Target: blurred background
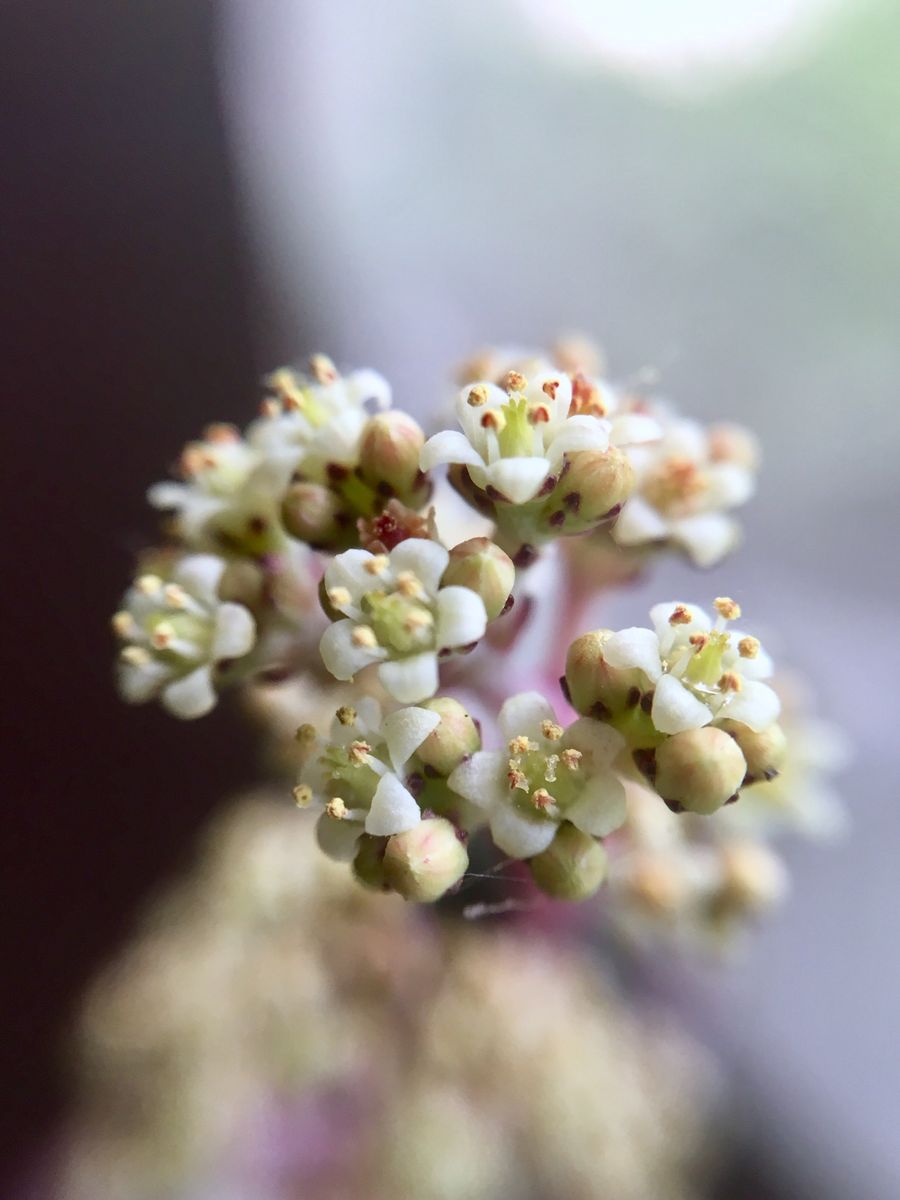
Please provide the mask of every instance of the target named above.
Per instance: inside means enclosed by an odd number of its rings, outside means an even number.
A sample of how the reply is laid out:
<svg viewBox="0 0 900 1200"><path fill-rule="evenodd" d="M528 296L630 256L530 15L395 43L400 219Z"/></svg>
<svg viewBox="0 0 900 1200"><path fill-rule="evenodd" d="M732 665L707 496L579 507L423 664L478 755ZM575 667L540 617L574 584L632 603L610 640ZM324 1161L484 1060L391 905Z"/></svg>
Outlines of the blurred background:
<svg viewBox="0 0 900 1200"><path fill-rule="evenodd" d="M154 712L121 710L110 691L106 623L136 551L152 531L142 492L207 419L246 420L261 371L321 347L340 363L374 365L394 381L397 403L423 416L446 396L448 367L484 342L548 343L559 331L580 330L600 339L615 377L654 366L664 390L697 417L739 419L760 434L766 454L759 495L744 515L745 547L708 578L670 561L608 609L610 625L634 623L657 597L735 594L782 657L814 679L824 712L849 730L858 757L843 783L854 827L842 846L794 853L795 895L732 968L671 964L664 977L692 1030L720 1050L743 1091L751 1130L736 1174L751 1195L895 1197L900 1189L897 908L896 701L889 686L900 666L896 613L900 238L900 11L892 0L766 0L741 9L704 0L505 0L315 4L292 0L68 5L37 0L4 5L7 101L0 112L5 160L6 401L11 559L26 589L8 588L10 773L2 914L9 1011L2 1044L12 1105L10 1167L45 1138L64 1101L59 1043L81 987L126 935L150 887L189 859L194 837L225 794L255 775L250 735L226 714L185 729Z"/></svg>

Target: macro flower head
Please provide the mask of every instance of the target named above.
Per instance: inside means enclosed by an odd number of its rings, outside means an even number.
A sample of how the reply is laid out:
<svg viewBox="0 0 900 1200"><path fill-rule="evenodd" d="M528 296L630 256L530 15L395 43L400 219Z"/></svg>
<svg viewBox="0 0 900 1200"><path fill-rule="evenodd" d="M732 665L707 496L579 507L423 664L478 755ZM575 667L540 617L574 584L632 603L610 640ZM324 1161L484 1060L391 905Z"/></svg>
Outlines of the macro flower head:
<svg viewBox="0 0 900 1200"><path fill-rule="evenodd" d="M553 708L539 693L531 692L509 697L500 710L498 724L506 745L502 750L476 752L460 764L448 779L448 787L482 809L489 824L492 838L500 850L514 858L530 858L548 849L562 821L567 821L589 836L605 837L625 821L625 792L610 763L625 743L615 731L588 719L579 719L566 729L558 723Z"/></svg>
<svg viewBox="0 0 900 1200"><path fill-rule="evenodd" d="M436 694L439 680L438 657L453 650L468 647L482 639L487 625L487 614L481 597L468 587L440 584L451 558L447 550L435 541L412 537L396 546L388 555L374 554L361 549L349 550L335 557L325 570L324 591L329 609L337 618L321 638L320 649L325 666L337 680L350 680L367 665L378 663L379 680L392 697L402 703L416 703Z"/></svg>
<svg viewBox="0 0 900 1200"><path fill-rule="evenodd" d="M186 719L205 715L216 705L216 691L233 663L250 653L256 640L256 626L252 614L241 604L220 601L217 590L226 565L223 559L210 555L189 555L178 561L167 580L150 573L139 576L126 594L120 609L113 617L113 630L123 644L118 661L118 688L124 700L138 704L157 698L171 714Z"/></svg>

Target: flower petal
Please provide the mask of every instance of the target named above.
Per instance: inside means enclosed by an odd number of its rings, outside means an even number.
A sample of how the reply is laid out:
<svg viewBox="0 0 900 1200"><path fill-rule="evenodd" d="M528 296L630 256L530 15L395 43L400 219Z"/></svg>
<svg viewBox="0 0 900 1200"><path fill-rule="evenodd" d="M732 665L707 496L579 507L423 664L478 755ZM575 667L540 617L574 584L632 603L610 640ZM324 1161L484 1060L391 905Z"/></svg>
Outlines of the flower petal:
<svg viewBox="0 0 900 1200"><path fill-rule="evenodd" d="M183 719L195 719L208 713L216 704L217 696L212 684L210 665L204 665L196 669L189 674L165 687L161 694L161 701L166 710L176 717Z"/></svg>
<svg viewBox="0 0 900 1200"><path fill-rule="evenodd" d="M351 594L351 603L358 601L361 595L373 589L375 578L367 568L374 556L368 551L359 549L350 549L334 557L325 570L324 581L326 590L342 587L347 589Z"/></svg>
<svg viewBox="0 0 900 1200"><path fill-rule="evenodd" d="M522 504L534 498L550 472L550 461L544 457L522 457L500 458L488 467L486 472L488 480L509 502L516 504Z"/></svg>
<svg viewBox="0 0 900 1200"><path fill-rule="evenodd" d="M656 633L651 630L638 627L631 627L612 634L604 644L602 652L604 660L611 666L618 669L640 668L654 683L661 675L660 644Z"/></svg>
<svg viewBox="0 0 900 1200"><path fill-rule="evenodd" d="M720 513L706 513L670 521L670 533L673 541L682 546L695 564L701 567L712 567L736 547L740 539L741 533L739 523Z"/></svg>
<svg viewBox="0 0 900 1200"><path fill-rule="evenodd" d="M192 490L188 485L167 480L156 483L147 490L146 497L151 506L159 510L179 509L189 500Z"/></svg>
<svg viewBox="0 0 900 1200"><path fill-rule="evenodd" d="M126 703L133 704L145 703L155 697L165 682L171 678L172 672L168 666L152 658L149 662L139 665L123 663L119 666L117 674L117 685L120 696Z"/></svg>
<svg viewBox="0 0 900 1200"><path fill-rule="evenodd" d="M439 714L420 707L407 707L394 712L384 719L381 729L381 733L387 745L393 770L400 772L407 761L440 722Z"/></svg>
<svg viewBox="0 0 900 1200"><path fill-rule="evenodd" d="M553 438L547 448L546 455L555 469L565 453L584 450L594 450L605 451L609 445L609 423L600 418L585 415L571 417L564 421L559 431Z"/></svg>
<svg viewBox="0 0 900 1200"><path fill-rule="evenodd" d="M652 506L641 495L632 495L626 502L612 529L612 535L617 543L624 546L637 545L666 538L669 530L668 524Z"/></svg>
<svg viewBox="0 0 900 1200"><path fill-rule="evenodd" d="M657 602L650 610L650 618L659 640L662 653L667 653L679 632L683 630L687 636L693 632L708 632L712 627L712 622L708 614L696 605L686 601ZM677 608L685 610L690 614L691 619L689 623L682 625L671 625L670 618Z"/></svg>
<svg viewBox="0 0 900 1200"><path fill-rule="evenodd" d="M641 413L626 413L612 417L609 441L615 447L639 444L655 441L660 439L662 435L662 429L658 421L650 415Z"/></svg>
<svg viewBox="0 0 900 1200"><path fill-rule="evenodd" d="M324 812L316 822L316 837L319 847L329 858L341 862L349 862L355 857L358 841L364 829L359 821L335 818Z"/></svg>
<svg viewBox="0 0 900 1200"><path fill-rule="evenodd" d="M552 706L543 695L535 691L520 693L508 698L501 707L498 717L498 723L505 739L524 735L536 740L542 739L541 725L545 721L556 722L556 715Z"/></svg>
<svg viewBox="0 0 900 1200"><path fill-rule="evenodd" d="M223 559L215 555L204 554L188 555L179 562L172 576L174 581L185 589L188 593L207 605L217 604L217 590L226 565Z"/></svg>
<svg viewBox="0 0 900 1200"><path fill-rule="evenodd" d="M762 731L776 721L781 711L780 701L774 690L766 684L753 680L744 680L741 691L732 693L717 715L735 720L745 724L755 731Z"/></svg>
<svg viewBox="0 0 900 1200"><path fill-rule="evenodd" d="M469 588L460 586L450 586L439 589L437 603L435 638L437 649L464 647L480 640L484 635L487 624L487 616L484 604L480 596Z"/></svg>
<svg viewBox="0 0 900 1200"><path fill-rule="evenodd" d="M455 768L448 778L447 783L450 790L481 808L489 808L496 804L504 803L507 795L506 780L506 767L508 755L497 751L477 751Z"/></svg>
<svg viewBox="0 0 900 1200"><path fill-rule="evenodd" d="M434 651L426 651L417 655L399 660L383 662L379 668L379 678L382 685L394 699L403 704L415 704L434 696L439 684L437 657Z"/></svg>
<svg viewBox="0 0 900 1200"><path fill-rule="evenodd" d="M656 729L664 733L672 734L704 726L712 720L712 714L708 707L699 700L676 678L670 675L662 675L656 686L651 711L651 718Z"/></svg>
<svg viewBox="0 0 900 1200"><path fill-rule="evenodd" d="M392 400L391 386L385 377L372 368L362 368L353 371L343 378L346 399L352 404L363 404L368 403L380 410L390 407Z"/></svg>
<svg viewBox="0 0 900 1200"><path fill-rule="evenodd" d="M610 726L591 718L581 717L574 722L566 729L561 746L576 749L590 759L590 765L595 768L608 765L624 747L625 741L621 734Z"/></svg>
<svg viewBox="0 0 900 1200"><path fill-rule="evenodd" d="M417 803L412 795L394 775L389 773L382 777L376 789L365 822L365 832L375 836L388 836L408 830L416 826L421 821L421 812Z"/></svg>
<svg viewBox="0 0 900 1200"><path fill-rule="evenodd" d="M627 812L626 791L621 781L612 771L602 771L590 777L577 800L565 810L565 817L581 831L596 837L606 836L622 826L626 820Z"/></svg>
<svg viewBox="0 0 900 1200"><path fill-rule="evenodd" d="M214 635L211 653L213 662L228 658L239 658L248 653L254 644L256 636L256 626L253 616L243 605L229 602L220 605L216 613Z"/></svg>
<svg viewBox="0 0 900 1200"><path fill-rule="evenodd" d="M348 619L343 619L329 626L322 636L319 646L321 657L327 669L336 679L344 681L351 680L356 673L371 663L382 660L387 652L381 647L370 648L356 645L353 640L353 634L357 623Z"/></svg>
<svg viewBox="0 0 900 1200"><path fill-rule="evenodd" d="M530 858L546 849L552 842L558 828L557 823L538 817L532 819L521 815L509 805L505 803L497 806L491 814L490 825L491 836L495 844L499 849L513 858L522 859Z"/></svg>
<svg viewBox="0 0 900 1200"><path fill-rule="evenodd" d="M449 561L449 553L440 543L429 539L409 538L397 545L390 555L391 570L395 575L402 571L410 571L419 579L428 593L433 596L437 593L441 579Z"/></svg>
<svg viewBox="0 0 900 1200"><path fill-rule="evenodd" d="M434 435L425 442L420 455L420 466L423 471L432 470L436 465L463 463L469 465L484 466L482 457L462 432L454 430L444 430Z"/></svg>

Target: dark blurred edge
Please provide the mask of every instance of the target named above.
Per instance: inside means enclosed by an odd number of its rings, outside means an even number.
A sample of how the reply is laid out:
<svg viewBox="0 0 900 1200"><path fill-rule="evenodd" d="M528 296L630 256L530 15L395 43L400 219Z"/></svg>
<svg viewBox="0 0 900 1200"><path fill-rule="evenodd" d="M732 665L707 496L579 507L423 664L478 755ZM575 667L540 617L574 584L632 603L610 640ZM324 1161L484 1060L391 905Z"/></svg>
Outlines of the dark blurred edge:
<svg viewBox="0 0 900 1200"><path fill-rule="evenodd" d="M244 420L256 393L248 282L218 102L214 57L216 5L188 0L100 3L87 0L0 2L2 201L3 356L4 615L5 788L1 914L4 999L0 1044L4 1105L2 1166L21 1164L59 1112L65 1089L58 1066L65 1027L80 989L128 931L141 897L191 853L194 835L218 800L254 774L250 736L224 712L190 727L117 704L111 688L109 617L128 578L133 552L152 537L153 521L143 495L188 438L212 418Z"/></svg>

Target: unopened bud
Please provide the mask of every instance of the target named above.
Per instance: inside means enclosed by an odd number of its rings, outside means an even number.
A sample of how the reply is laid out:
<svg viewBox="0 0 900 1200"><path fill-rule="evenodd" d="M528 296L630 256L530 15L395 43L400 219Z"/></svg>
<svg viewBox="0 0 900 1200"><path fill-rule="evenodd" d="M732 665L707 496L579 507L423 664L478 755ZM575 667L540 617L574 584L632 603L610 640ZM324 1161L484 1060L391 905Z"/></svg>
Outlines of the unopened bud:
<svg viewBox="0 0 900 1200"><path fill-rule="evenodd" d="M392 836L388 841L384 856L385 882L407 900L427 903L436 901L461 879L468 865L468 856L454 826L446 819L434 817L422 820L412 829Z"/></svg>
<svg viewBox="0 0 900 1200"><path fill-rule="evenodd" d="M766 846L753 842L736 842L722 848L722 883L718 900L732 909L755 912L768 908L782 899L787 888L787 875L781 860Z"/></svg>
<svg viewBox="0 0 900 1200"><path fill-rule="evenodd" d="M561 534L581 532L596 525L605 518L615 516L634 489L634 471L628 456L614 446L604 451L588 450L571 452L567 456L567 467L546 503L544 513L550 525Z"/></svg>
<svg viewBox="0 0 900 1200"><path fill-rule="evenodd" d="M390 890L385 878L384 858L387 838L363 834L359 840L352 866L354 875L360 883L367 887L381 891Z"/></svg>
<svg viewBox="0 0 900 1200"><path fill-rule="evenodd" d="M606 879L608 862L606 851L600 843L568 822L563 822L552 843L546 850L529 860L528 866L535 883L541 891L557 899L571 901L583 900L594 894Z"/></svg>
<svg viewBox="0 0 900 1200"><path fill-rule="evenodd" d="M450 552L450 559L442 579L442 586L464 586L477 593L484 603L489 621L493 620L501 614L507 606L515 581L515 568L510 557L487 537L476 537L455 546Z"/></svg>
<svg viewBox="0 0 900 1200"><path fill-rule="evenodd" d="M341 506L339 497L325 486L311 482L299 482L291 485L282 504L281 515L285 528L289 534L314 546L326 545L338 536L340 528L337 520Z"/></svg>
<svg viewBox="0 0 900 1200"><path fill-rule="evenodd" d="M239 603L252 610L260 605L264 599L265 577L263 571L255 564L247 559L233 559L227 563L218 587L218 596L224 602L234 602Z"/></svg>
<svg viewBox="0 0 900 1200"><path fill-rule="evenodd" d="M727 719L719 722L719 727L732 737L740 748L747 763L747 776L744 782L748 784L774 778L779 772L787 751L787 740L781 726L775 722L763 731L752 730L746 725L737 721Z"/></svg>
<svg viewBox="0 0 900 1200"><path fill-rule="evenodd" d="M569 647L566 660L565 684L570 703L580 714L601 719L637 706L641 701L642 690L649 686L647 678L638 668L615 668L606 663L603 656L604 643L612 636L612 630L597 630L578 636Z"/></svg>
<svg viewBox="0 0 900 1200"><path fill-rule="evenodd" d="M372 486L388 485L394 494L402 498L408 497L422 482L419 461L425 438L422 430L412 417L398 410L391 410L371 417L363 430L359 454L359 466L363 479Z"/></svg>
<svg viewBox="0 0 900 1200"><path fill-rule="evenodd" d="M672 735L656 749L654 787L665 800L678 805L689 811L705 815L714 812L739 790L746 773L746 762L738 745L726 732L707 726Z"/></svg>
<svg viewBox="0 0 900 1200"><path fill-rule="evenodd" d="M440 722L415 752L424 765L443 777L447 777L466 757L479 749L481 741L477 726L462 704L451 697L439 697L422 703L422 707L440 715Z"/></svg>

